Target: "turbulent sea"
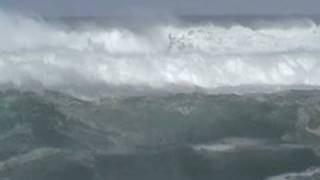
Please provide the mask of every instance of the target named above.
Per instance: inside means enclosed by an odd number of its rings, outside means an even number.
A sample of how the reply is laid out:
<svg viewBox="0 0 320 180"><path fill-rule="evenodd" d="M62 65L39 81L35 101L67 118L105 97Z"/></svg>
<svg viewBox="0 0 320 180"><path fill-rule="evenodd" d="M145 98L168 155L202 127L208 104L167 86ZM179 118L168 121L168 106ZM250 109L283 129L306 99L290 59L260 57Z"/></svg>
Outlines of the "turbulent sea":
<svg viewBox="0 0 320 180"><path fill-rule="evenodd" d="M0 180L320 180L320 17L260 17L256 16L240 17L225 16L213 17L145 18L43 18L0 10Z"/></svg>

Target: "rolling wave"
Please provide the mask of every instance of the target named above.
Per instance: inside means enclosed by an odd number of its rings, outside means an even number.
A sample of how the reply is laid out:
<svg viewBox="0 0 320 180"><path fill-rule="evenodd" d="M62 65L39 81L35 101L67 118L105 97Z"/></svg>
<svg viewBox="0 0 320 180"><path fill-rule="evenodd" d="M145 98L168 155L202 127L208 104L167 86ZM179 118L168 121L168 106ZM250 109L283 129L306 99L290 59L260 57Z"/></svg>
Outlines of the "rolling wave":
<svg viewBox="0 0 320 180"><path fill-rule="evenodd" d="M139 30L114 26L92 27L84 24L85 28L70 28L66 25L54 23L38 18L31 18L26 16L0 11L0 38L4 41L0 42L0 86L33 89L49 89L83 95L98 94L104 95L108 92L123 90L134 89L139 92L148 89L159 91L178 92L201 90L206 91L225 86L230 87L247 85L266 86L320 86L320 80L320 44L320 27L311 20L305 19L302 27L298 20L294 21L297 25L292 24L288 27L266 25L256 28L239 24L235 24L229 27L218 25L211 23L188 25L182 25L178 23L165 24L157 23Z"/></svg>
<svg viewBox="0 0 320 180"><path fill-rule="evenodd" d="M0 10L0 107L0 180L67 180L144 179L204 180L213 178L222 180L301 179L313 179L319 177L320 157L319 145L320 127L320 91L315 89L320 87L320 27L315 20L296 18L287 21L267 20L253 20L249 23L235 19L230 24L226 21L187 22L179 21L144 23L140 27L134 22L124 26L106 22L95 22L91 19L64 19L55 20L28 16ZM237 95L228 92L245 92ZM285 89L289 91L274 92Z"/></svg>

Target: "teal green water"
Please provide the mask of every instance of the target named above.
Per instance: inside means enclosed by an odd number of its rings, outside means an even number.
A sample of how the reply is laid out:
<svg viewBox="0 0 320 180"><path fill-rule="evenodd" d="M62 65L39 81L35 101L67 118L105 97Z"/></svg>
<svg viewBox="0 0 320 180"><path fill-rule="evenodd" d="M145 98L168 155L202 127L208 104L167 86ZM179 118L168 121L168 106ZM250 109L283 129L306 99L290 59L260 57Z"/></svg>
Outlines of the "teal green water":
<svg viewBox="0 0 320 180"><path fill-rule="evenodd" d="M224 180L259 180L286 173L301 172L311 168L318 167L320 163L318 153L320 137L307 131L306 126L316 131L320 121L320 91L291 91L272 94L226 95L183 94L177 95L118 98L108 98L93 102L81 100L70 96L55 92L33 93L25 93L17 91L8 91L0 93L0 180L103 180L107 179L118 180L152 179L203 180L211 179ZM312 179L317 175L313 174L303 178ZM291 179L297 178L293 175Z"/></svg>

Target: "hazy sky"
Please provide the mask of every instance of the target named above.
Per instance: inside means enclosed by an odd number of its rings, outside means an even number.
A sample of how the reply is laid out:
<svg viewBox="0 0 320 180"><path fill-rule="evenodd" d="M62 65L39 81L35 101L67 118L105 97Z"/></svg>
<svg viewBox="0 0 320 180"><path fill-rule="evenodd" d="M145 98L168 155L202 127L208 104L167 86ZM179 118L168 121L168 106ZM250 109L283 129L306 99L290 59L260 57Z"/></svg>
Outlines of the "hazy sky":
<svg viewBox="0 0 320 180"><path fill-rule="evenodd" d="M13 9L40 14L48 16L105 16L115 14L119 15L142 14L320 14L320 0L0 0L0 8Z"/></svg>

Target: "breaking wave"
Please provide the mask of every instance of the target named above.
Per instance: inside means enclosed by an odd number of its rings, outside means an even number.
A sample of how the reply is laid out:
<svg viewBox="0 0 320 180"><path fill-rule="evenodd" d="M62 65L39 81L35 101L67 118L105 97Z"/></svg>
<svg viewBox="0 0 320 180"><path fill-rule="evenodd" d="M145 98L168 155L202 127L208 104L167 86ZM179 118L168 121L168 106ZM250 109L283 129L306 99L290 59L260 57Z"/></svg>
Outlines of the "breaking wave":
<svg viewBox="0 0 320 180"><path fill-rule="evenodd" d="M194 21L182 19L166 22L118 24L103 20L77 18L47 19L0 11L0 180L101 180L110 179L117 180L142 179L205 180L210 179L229 180L318 179L320 172L320 91L315 89L320 87L320 28L315 19L294 18L290 20L276 20L256 19L245 21L234 19L230 23L225 20ZM228 92L248 92L259 93L228 94ZM273 93L260 93L271 90ZM273 92L284 89L288 91Z"/></svg>
<svg viewBox="0 0 320 180"><path fill-rule="evenodd" d="M54 23L48 20L26 16L0 11L0 36L2 40L0 44L0 86L5 87L11 87L31 89L49 89L83 95L97 94L104 95L111 92L123 90L128 91L143 91L147 89L162 91L176 92L201 90L206 91L221 87L250 85L265 86L316 86L320 85L320 27L310 19L304 19L292 21L298 25L292 24L287 27L268 25L270 26L253 27L237 24L230 26L219 25L212 22L195 24L171 23L158 23L138 29L127 27L104 25L97 27L84 22L80 27L72 28L65 23Z"/></svg>

